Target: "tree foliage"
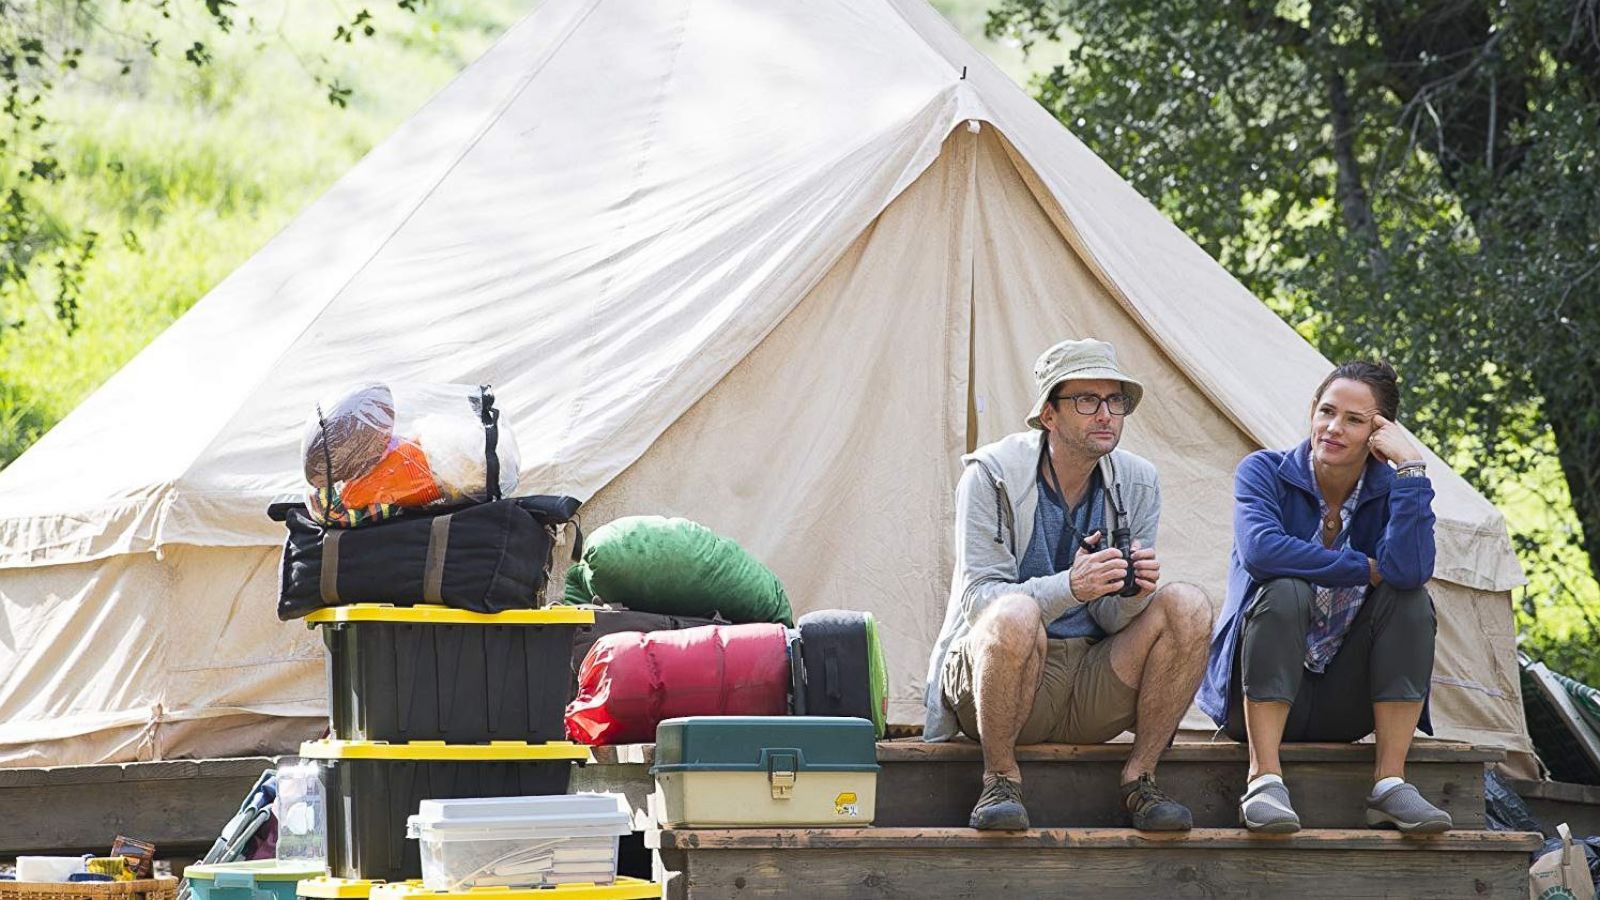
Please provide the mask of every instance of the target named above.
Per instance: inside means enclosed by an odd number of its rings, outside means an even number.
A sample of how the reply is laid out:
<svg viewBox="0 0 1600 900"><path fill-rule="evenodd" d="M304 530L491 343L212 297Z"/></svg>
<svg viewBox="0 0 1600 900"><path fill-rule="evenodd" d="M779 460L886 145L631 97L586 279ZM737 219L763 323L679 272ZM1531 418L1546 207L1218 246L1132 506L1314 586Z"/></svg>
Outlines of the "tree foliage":
<svg viewBox="0 0 1600 900"><path fill-rule="evenodd" d="M1406 422L1492 499L1543 471L1558 473L1577 515L1553 527L1515 534L1524 562L1555 591L1600 571L1600 4L1585 0L1003 0L990 13L988 33L1024 42L1067 41L1070 59L1037 82L1039 100L1254 291L1333 358L1378 355L1392 360L1402 374ZM1587 557L1587 570L1559 567L1574 550Z"/></svg>

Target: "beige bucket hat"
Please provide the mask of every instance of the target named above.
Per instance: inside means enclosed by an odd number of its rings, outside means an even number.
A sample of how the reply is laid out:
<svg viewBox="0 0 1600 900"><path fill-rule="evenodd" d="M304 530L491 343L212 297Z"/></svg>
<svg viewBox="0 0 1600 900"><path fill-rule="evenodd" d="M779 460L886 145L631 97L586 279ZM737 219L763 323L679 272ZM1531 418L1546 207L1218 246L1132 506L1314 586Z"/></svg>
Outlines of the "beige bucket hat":
<svg viewBox="0 0 1600 900"><path fill-rule="evenodd" d="M1034 429L1043 429L1040 417L1043 407L1056 387L1065 381L1078 380L1112 380L1122 382L1123 392L1129 397L1129 414L1135 409L1142 398L1143 388L1141 383L1120 369L1117 362L1114 348L1110 343L1093 339L1062 341L1045 351L1035 362L1033 373L1039 393L1026 420L1027 425Z"/></svg>

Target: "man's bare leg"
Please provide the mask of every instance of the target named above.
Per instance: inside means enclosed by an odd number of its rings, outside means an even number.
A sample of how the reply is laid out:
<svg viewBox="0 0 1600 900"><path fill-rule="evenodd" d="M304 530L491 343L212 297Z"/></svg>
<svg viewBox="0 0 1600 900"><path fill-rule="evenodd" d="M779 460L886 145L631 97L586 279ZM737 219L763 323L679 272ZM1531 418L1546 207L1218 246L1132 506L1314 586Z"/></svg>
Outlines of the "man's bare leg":
<svg viewBox="0 0 1600 900"><path fill-rule="evenodd" d="M1111 637L1110 661L1116 678L1138 691L1135 740L1121 775L1124 784L1136 781L1142 775L1153 775L1161 754L1174 735L1203 678L1211 630L1212 608L1203 591L1193 585L1174 583L1160 587L1152 597L1148 608L1122 631Z"/></svg>
<svg viewBox="0 0 1600 900"><path fill-rule="evenodd" d="M974 664L974 687L976 711L986 772L1001 775L1014 781L1022 780L1015 753L1016 740L1031 711L1042 673L1047 644L1038 604L1027 595L1010 595L996 600L982 615L966 638Z"/></svg>

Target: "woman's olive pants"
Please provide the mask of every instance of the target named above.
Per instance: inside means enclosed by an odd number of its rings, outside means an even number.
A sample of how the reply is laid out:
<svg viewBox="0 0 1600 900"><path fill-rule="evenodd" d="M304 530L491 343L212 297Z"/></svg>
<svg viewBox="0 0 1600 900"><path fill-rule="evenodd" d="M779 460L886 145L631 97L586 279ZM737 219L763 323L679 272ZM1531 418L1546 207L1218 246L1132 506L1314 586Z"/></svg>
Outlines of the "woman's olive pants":
<svg viewBox="0 0 1600 900"><path fill-rule="evenodd" d="M1337 654L1320 674L1309 672L1304 664L1316 588L1302 579L1283 578L1265 582L1247 608L1230 687L1227 734L1238 742L1247 740L1242 700L1291 702L1291 709L1283 737L1284 742L1352 742L1374 731L1373 701L1419 701L1426 697L1433 666L1436 629L1434 606L1425 588L1401 590L1382 584L1370 589Z"/></svg>

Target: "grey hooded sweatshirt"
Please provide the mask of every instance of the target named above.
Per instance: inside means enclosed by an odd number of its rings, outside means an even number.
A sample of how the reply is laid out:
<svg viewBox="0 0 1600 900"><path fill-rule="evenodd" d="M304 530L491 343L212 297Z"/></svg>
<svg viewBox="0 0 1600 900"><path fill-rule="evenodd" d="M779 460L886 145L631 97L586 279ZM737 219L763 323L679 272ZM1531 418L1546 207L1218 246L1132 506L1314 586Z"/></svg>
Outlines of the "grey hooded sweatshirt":
<svg viewBox="0 0 1600 900"><path fill-rule="evenodd" d="M961 458L965 469L958 483L955 504L955 565L945 619L930 657L925 693L924 741L947 741L959 731L955 715L943 703L940 678L949 648L964 635L987 606L1001 596L1021 593L1038 602L1042 624L1052 622L1078 601L1070 587L1070 570L1018 583L1019 565L1032 539L1038 499L1037 476L1044 432L1035 430L1010 435ZM1111 531L1119 526L1113 497L1118 488L1132 538L1143 547L1154 547L1160 512L1160 486L1154 465L1127 451L1115 450L1099 461L1107 496L1105 547ZM1088 599L1090 616L1107 635L1121 630L1147 607L1149 598L1124 598L1112 594Z"/></svg>

